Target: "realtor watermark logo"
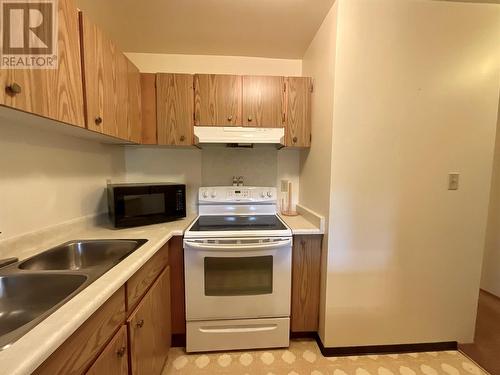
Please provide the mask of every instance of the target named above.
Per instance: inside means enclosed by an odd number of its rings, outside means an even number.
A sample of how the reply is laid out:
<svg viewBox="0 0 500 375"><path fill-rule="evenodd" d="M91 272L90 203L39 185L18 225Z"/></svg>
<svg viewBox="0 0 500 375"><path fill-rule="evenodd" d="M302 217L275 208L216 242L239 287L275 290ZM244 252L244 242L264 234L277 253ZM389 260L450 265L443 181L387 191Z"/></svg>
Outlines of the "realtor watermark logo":
<svg viewBox="0 0 500 375"><path fill-rule="evenodd" d="M0 20L1 24L0 31L0 68L7 69L56 69L58 64L57 45L57 0L0 0Z"/></svg>

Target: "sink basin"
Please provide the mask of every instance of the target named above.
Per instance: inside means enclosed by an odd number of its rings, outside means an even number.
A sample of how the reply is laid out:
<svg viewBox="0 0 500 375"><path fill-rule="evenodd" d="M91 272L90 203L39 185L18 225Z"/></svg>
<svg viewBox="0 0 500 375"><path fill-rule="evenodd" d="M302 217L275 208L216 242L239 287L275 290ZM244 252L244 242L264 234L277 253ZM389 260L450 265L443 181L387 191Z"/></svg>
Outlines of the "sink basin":
<svg viewBox="0 0 500 375"><path fill-rule="evenodd" d="M27 324L31 328L29 323L38 322L45 317L45 314L62 302L69 298L76 290L86 282L87 276L79 274L13 274L9 275L0 276L0 349L4 348L6 345L12 341L13 334L19 335L14 331L24 328Z"/></svg>
<svg viewBox="0 0 500 375"><path fill-rule="evenodd" d="M20 269L29 270L79 270L103 266L113 266L122 260L127 256L147 241L145 240L82 240L80 241L72 241L61 245L32 257L23 262L19 266Z"/></svg>

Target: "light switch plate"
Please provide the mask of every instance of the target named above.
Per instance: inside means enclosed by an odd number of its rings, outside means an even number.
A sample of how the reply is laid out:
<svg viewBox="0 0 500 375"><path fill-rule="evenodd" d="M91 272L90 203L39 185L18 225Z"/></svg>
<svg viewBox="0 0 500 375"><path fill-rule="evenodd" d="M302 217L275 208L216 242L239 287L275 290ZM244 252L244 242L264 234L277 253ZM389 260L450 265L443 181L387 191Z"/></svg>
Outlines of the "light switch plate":
<svg viewBox="0 0 500 375"><path fill-rule="evenodd" d="M459 188L459 173L449 173L448 178L448 190L458 190Z"/></svg>

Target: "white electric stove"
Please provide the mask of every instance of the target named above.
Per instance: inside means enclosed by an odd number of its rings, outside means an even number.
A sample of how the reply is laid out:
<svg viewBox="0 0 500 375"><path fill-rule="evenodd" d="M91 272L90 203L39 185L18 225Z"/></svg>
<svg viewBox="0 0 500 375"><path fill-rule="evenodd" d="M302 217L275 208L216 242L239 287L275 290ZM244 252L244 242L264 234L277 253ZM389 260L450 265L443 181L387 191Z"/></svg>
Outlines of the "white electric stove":
<svg viewBox="0 0 500 375"><path fill-rule="evenodd" d="M291 258L292 232L276 213L276 188L252 187L205 187L199 189L199 218L186 230L184 238L185 278L187 334L186 350L190 352L279 347L289 346L290 301L291 287Z"/></svg>

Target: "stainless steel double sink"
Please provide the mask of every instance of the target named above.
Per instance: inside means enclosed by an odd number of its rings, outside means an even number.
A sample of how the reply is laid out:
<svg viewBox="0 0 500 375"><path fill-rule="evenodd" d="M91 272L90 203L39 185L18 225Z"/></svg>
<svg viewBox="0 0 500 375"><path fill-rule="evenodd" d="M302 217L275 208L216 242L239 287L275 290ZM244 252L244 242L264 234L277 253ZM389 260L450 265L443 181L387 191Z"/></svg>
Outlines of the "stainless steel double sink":
<svg viewBox="0 0 500 375"><path fill-rule="evenodd" d="M25 260L11 264L0 269L0 351L5 349L78 293L141 246L148 241L143 239L113 239L111 240L81 240L68 242L38 254Z"/></svg>

